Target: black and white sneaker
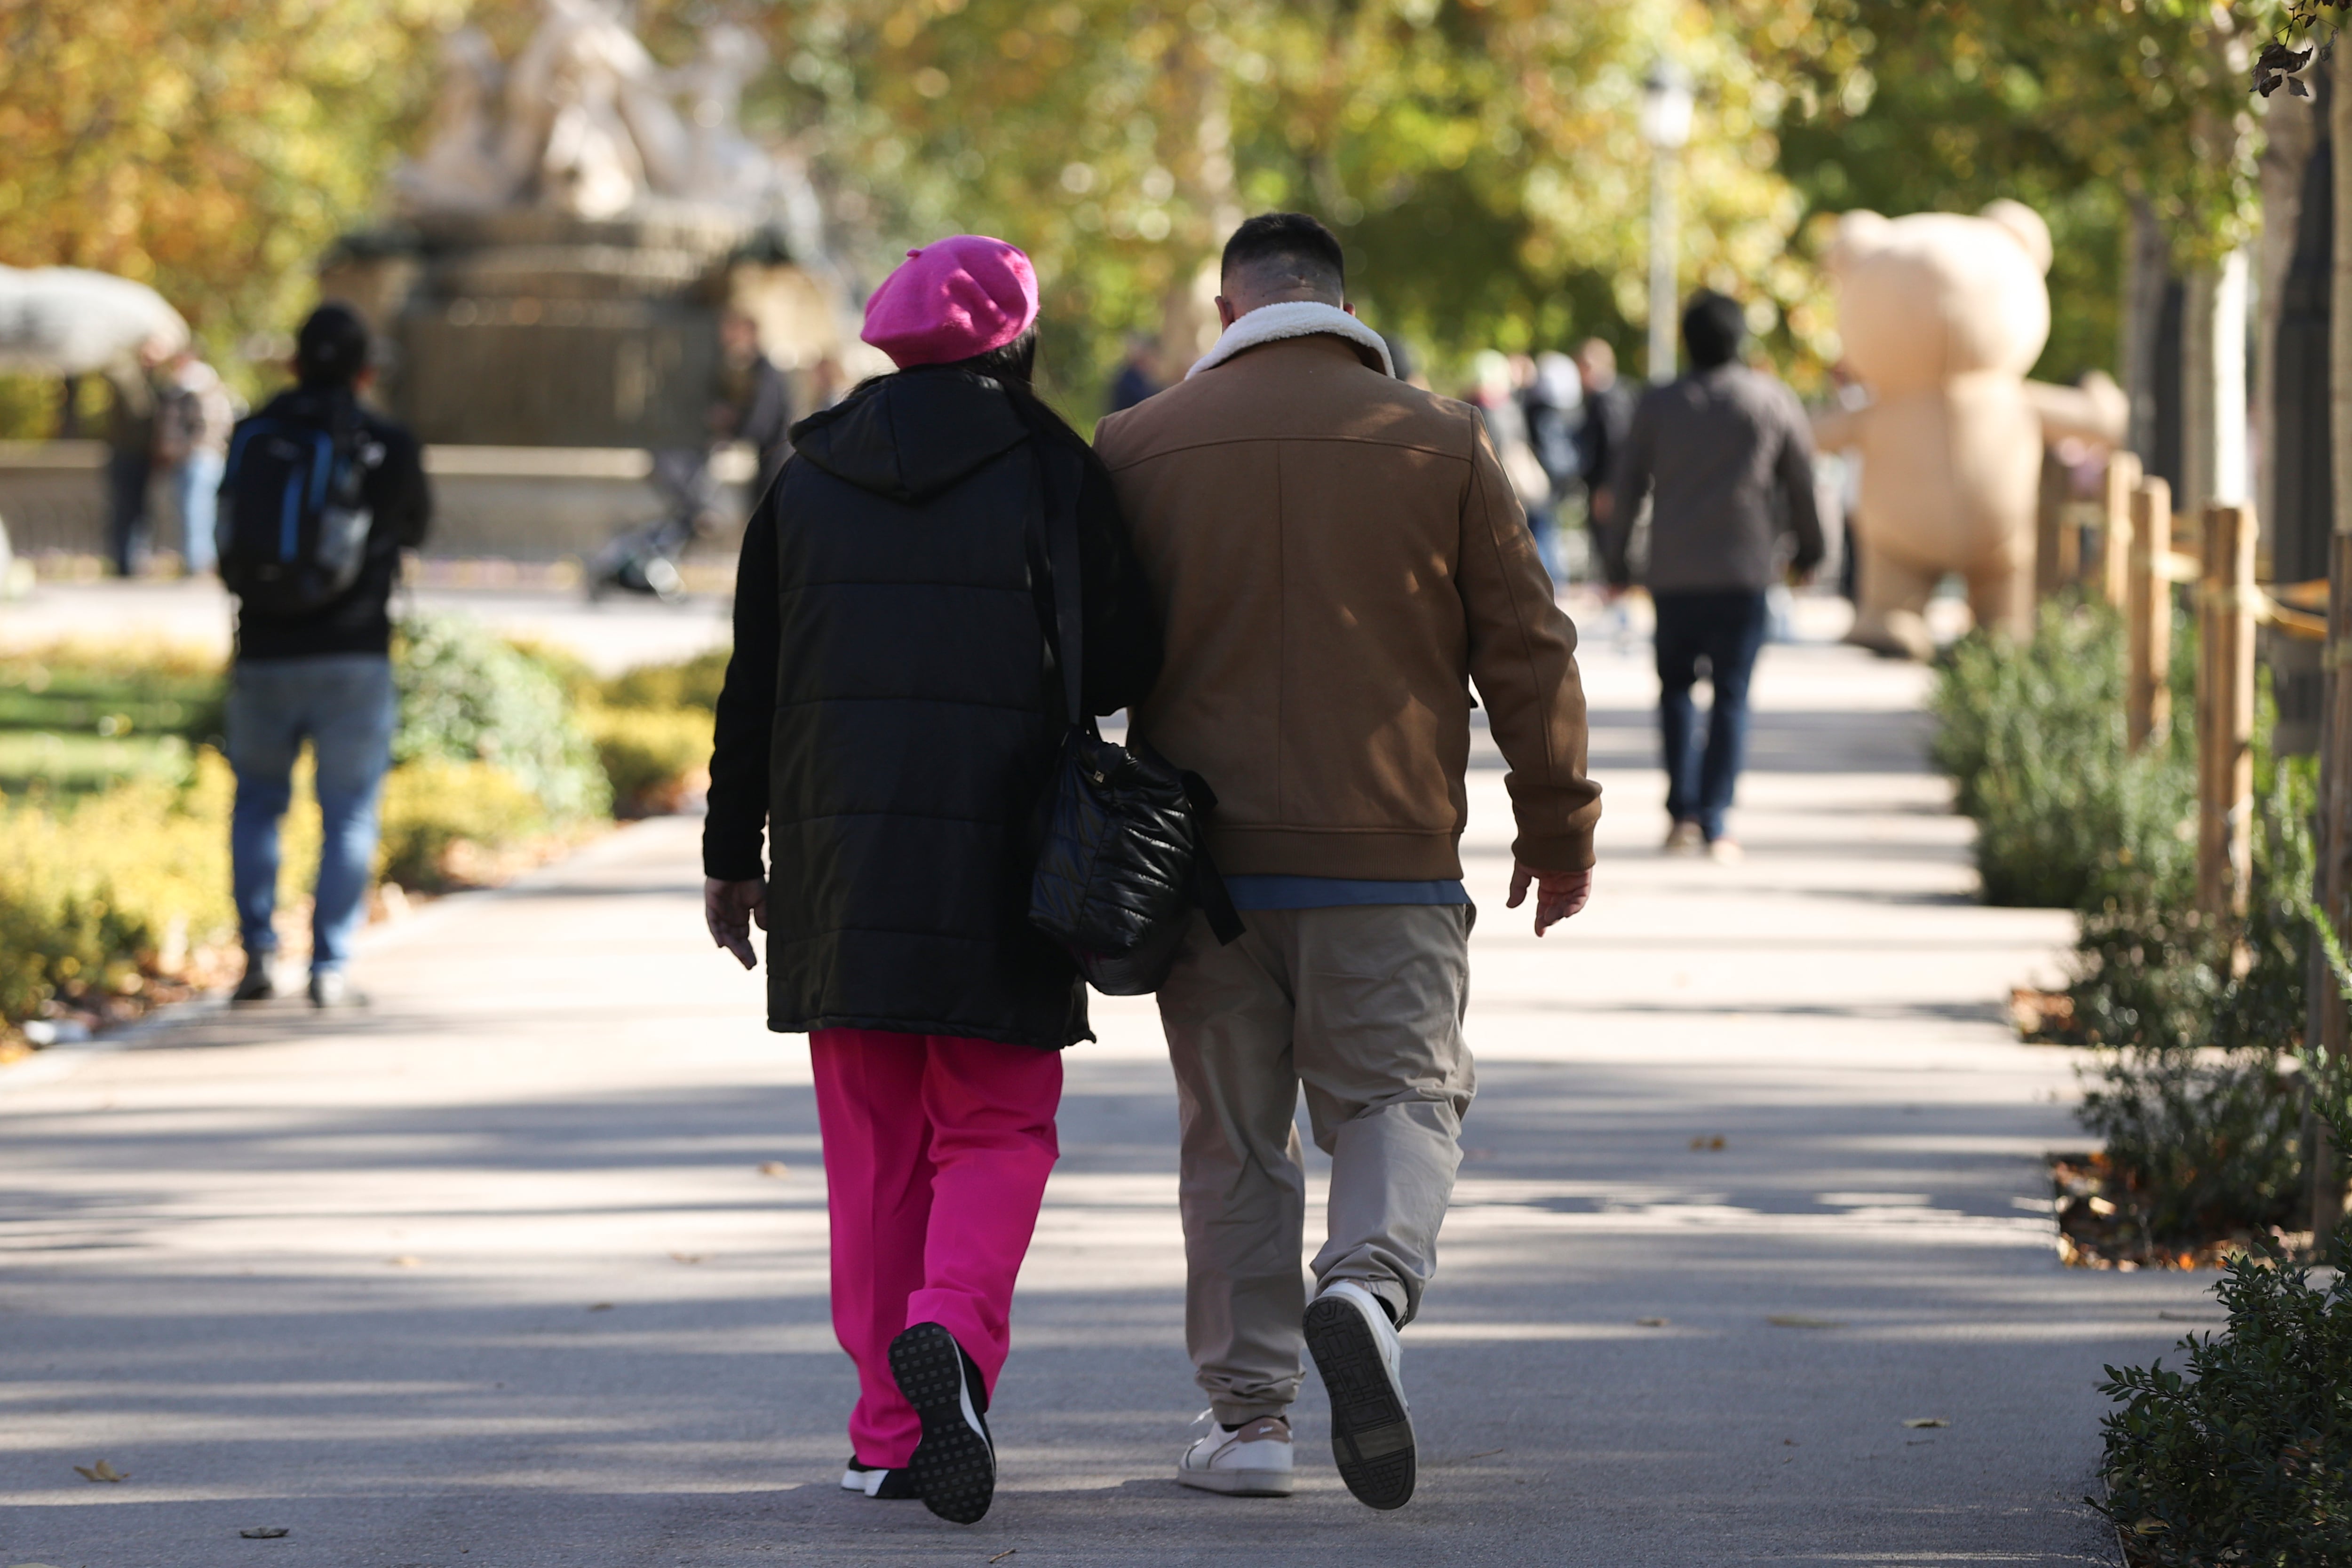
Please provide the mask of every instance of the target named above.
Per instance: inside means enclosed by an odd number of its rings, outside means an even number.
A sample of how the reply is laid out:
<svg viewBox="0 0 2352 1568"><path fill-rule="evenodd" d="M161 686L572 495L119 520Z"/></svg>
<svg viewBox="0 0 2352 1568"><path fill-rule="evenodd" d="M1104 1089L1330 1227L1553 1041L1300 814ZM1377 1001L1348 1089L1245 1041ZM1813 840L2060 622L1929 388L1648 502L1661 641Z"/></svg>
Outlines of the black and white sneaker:
<svg viewBox="0 0 2352 1568"><path fill-rule="evenodd" d="M1402 1508L1413 1495L1417 1474L1415 1440L1401 1379L1401 1344L1385 1309L1370 1290L1354 1281L1340 1281L1325 1289L1307 1309L1304 1334L1330 1399L1333 1457L1344 1483L1359 1500L1380 1511Z"/></svg>
<svg viewBox="0 0 2352 1568"><path fill-rule="evenodd" d="M889 1356L895 1381L921 1420L922 1436L909 1466L917 1491L932 1513L954 1522L971 1524L985 1516L992 1500L996 1467L992 1441L984 1416L988 1400L979 1370L944 1325L926 1322L908 1328L891 1342Z"/></svg>
<svg viewBox="0 0 2352 1568"><path fill-rule="evenodd" d="M910 1469L867 1466L853 1456L845 1467L841 1482L842 1489L881 1500L912 1500L919 1496Z"/></svg>

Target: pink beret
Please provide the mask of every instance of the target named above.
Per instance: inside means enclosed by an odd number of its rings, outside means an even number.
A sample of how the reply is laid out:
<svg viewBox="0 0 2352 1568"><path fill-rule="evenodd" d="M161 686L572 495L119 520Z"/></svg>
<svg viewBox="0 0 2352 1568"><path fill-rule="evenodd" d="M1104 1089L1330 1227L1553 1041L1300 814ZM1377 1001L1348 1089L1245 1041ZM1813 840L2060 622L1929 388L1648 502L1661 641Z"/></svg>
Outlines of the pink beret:
<svg viewBox="0 0 2352 1568"><path fill-rule="evenodd" d="M1035 320L1039 308L1038 288L1031 260L1019 249L999 239L959 235L915 250L877 289L866 305L862 340L883 350L899 368L956 361L990 351L1019 338Z"/></svg>

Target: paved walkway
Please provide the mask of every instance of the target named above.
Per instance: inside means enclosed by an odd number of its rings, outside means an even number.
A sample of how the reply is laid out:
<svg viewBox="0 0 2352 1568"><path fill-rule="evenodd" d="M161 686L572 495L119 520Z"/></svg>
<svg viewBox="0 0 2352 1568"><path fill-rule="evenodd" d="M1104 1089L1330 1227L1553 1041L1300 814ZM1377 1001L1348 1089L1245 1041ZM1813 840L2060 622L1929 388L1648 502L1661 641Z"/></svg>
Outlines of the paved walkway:
<svg viewBox="0 0 2352 1568"><path fill-rule="evenodd" d="M1541 943L1500 905L1507 832L1499 771L1476 773L1469 878L1482 901L1471 1030L1483 1079L1440 1280L1405 1343L1425 1469L1418 1500L1378 1516L1350 1502L1329 1469L1319 1388L1299 1408L1305 1489L1289 1501L1221 1500L1176 1489L1167 1471L1200 1405L1181 1352L1171 1085L1148 1006L1102 1004L1103 1045L1072 1052L1062 1166L1025 1275L998 1415L1003 1486L989 1520L969 1531L836 1490L851 1378L825 1322L823 1187L803 1049L759 1029L759 990L700 937L693 821L644 823L504 894L447 901L377 937L362 964L379 1005L363 1021L322 1030L299 1009L196 1018L107 1054L41 1058L0 1082L0 1563L116 1568L841 1564L1597 1564L2114 1563L2078 1498L2093 1482L2101 1363L2158 1354L2211 1308L2206 1279L2065 1272L2054 1262L2038 1155L2075 1143L2067 1053L2017 1045L2000 1021L2002 988L2046 967L2066 919L1971 905L1962 825L1920 766L1919 673L1823 647L1769 652L1740 867L1664 861L1639 654L1596 647L1590 664L1610 807L1595 906ZM90 1484L71 1469L104 1458L130 1479Z"/></svg>

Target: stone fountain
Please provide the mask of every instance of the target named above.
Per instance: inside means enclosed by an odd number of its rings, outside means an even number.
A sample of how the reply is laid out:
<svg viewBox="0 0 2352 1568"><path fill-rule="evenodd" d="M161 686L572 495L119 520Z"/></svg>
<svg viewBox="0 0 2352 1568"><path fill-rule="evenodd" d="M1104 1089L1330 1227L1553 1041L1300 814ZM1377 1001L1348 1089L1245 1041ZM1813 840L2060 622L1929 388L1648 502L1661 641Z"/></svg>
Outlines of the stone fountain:
<svg viewBox="0 0 2352 1568"><path fill-rule="evenodd" d="M730 308L753 317L769 356L788 370L849 349L846 292L822 253L817 204L803 170L751 143L737 119L742 89L767 63L764 47L748 29L724 23L704 28L693 59L665 68L645 49L614 0L547 0L530 43L503 63L480 32L462 28L446 38L440 94L425 151L395 174L398 223L346 238L320 269L321 296L347 299L367 314L393 348L382 382L383 401L431 444L656 449L701 445L719 369L718 319Z"/></svg>

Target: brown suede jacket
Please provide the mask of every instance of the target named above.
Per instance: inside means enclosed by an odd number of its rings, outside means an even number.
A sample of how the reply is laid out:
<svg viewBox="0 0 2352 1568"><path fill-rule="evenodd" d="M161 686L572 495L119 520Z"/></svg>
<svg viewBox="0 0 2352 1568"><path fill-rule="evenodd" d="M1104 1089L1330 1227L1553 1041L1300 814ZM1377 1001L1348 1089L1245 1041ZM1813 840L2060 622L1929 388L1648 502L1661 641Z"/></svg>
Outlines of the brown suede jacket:
<svg viewBox="0 0 2352 1568"><path fill-rule="evenodd" d="M1572 625L1558 608L1520 507L1472 408L1392 380L1369 348L1324 333L1263 342L1099 424L1097 434L1164 624L1164 672L1134 718L1138 735L1218 792L1210 843L1224 872L1402 881L1459 878L1474 679L1507 762L1521 862L1542 872L1573 872L1591 866L1600 788L1586 776L1587 721Z"/></svg>

